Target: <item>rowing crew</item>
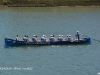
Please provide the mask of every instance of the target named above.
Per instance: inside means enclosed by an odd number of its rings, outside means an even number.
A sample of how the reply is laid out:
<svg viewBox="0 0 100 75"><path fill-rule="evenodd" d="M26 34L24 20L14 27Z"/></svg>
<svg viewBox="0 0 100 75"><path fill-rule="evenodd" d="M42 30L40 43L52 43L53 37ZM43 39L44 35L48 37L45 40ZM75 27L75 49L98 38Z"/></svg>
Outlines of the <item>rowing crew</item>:
<svg viewBox="0 0 100 75"><path fill-rule="evenodd" d="M47 35L43 35L41 38L41 42L45 42L50 41L50 42L61 41L74 41L72 37L70 36L72 35L67 35L67 37L65 38L63 38L63 35L59 35L58 39L53 36L55 35L50 35L50 36L49 40L46 36ZM23 37L23 41L28 42L36 42L40 41L37 37L37 35L33 35L32 39L31 39L27 36L26 35ZM76 36L77 40L80 40L80 35L78 30ZM20 41L20 39L17 34L16 39L18 41Z"/></svg>

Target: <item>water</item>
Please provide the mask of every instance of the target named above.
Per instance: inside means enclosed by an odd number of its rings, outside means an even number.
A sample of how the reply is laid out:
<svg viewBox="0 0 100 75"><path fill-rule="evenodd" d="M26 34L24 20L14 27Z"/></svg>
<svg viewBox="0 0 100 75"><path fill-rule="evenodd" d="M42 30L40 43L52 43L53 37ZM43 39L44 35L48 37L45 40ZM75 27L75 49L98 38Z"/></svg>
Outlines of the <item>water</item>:
<svg viewBox="0 0 100 75"><path fill-rule="evenodd" d="M24 35L28 35L31 39L34 33L35 34L40 38L43 34L46 35L48 36L46 37L50 37L51 34L54 34L56 38L60 34L64 35L65 38L67 36L65 35L71 34L73 38L75 38L75 34L77 30L81 32L83 34L95 39L100 40L100 14L100 7L41 7L22 7L18 8L14 7L15 8L0 8L0 38L1 36L0 43L0 75L97 75L98 72L100 72L100 42L93 41L91 45L78 45L50 46L32 46L18 47L14 47L4 48L4 39L5 37L10 38L15 38L17 34L22 38Z"/></svg>

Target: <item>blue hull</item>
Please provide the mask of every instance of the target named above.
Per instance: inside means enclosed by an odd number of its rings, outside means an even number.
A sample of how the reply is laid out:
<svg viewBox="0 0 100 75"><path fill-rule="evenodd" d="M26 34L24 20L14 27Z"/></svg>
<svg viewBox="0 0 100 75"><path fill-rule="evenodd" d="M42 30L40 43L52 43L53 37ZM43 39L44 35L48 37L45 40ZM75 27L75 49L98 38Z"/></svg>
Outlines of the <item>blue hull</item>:
<svg viewBox="0 0 100 75"><path fill-rule="evenodd" d="M74 42L66 41L62 41L48 42L36 42L38 43L32 42L27 42L21 41L17 41L13 39L11 39L5 38L5 46L19 46L32 45L76 45L87 44L91 44L92 40L91 42L91 38L83 38L82 40L78 41L72 41Z"/></svg>

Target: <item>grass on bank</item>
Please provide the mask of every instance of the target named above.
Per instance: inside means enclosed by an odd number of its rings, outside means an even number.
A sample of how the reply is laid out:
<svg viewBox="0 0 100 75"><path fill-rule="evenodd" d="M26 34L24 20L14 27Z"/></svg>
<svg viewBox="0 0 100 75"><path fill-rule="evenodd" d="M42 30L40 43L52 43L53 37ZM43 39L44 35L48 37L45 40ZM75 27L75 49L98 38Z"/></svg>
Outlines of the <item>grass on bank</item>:
<svg viewBox="0 0 100 75"><path fill-rule="evenodd" d="M59 5L73 5L77 4L75 5L86 4L84 3L89 4L95 4L93 5L98 4L100 5L100 0L0 0L0 4L5 5L14 5L18 4L21 5L34 4L43 4L50 5L48 4L52 5L50 4Z"/></svg>

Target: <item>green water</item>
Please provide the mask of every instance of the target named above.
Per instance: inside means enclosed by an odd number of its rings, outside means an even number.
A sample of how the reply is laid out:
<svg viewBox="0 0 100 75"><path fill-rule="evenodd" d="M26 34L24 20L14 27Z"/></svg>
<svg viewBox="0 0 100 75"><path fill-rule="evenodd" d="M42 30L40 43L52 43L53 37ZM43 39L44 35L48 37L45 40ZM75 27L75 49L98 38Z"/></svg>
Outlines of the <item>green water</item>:
<svg viewBox="0 0 100 75"><path fill-rule="evenodd" d="M70 34L74 39L77 30L81 32L81 33L90 37L94 39L100 40L100 14L100 7L41 7L21 7L19 8L0 8L0 55L0 75L97 75L98 72L100 72L100 42L93 41L91 45L78 45L50 46L32 46L18 47L14 47L4 48L4 39L5 37L10 38L15 38L17 34L18 34L20 38L23 38L24 35L28 35L31 39L34 34L38 36L39 38L43 35L45 35L49 38L51 34L54 34L57 38L59 34L64 36L65 37ZM4 67L5 69L5 70L3 69Z"/></svg>

